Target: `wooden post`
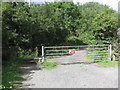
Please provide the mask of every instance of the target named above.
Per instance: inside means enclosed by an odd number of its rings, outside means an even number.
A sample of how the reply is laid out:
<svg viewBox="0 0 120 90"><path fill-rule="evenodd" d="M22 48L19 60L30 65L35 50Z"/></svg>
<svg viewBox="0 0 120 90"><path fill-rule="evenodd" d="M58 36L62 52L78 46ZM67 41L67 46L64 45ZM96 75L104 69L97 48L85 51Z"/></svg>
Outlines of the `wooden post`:
<svg viewBox="0 0 120 90"><path fill-rule="evenodd" d="M42 46L42 63L44 60L44 46Z"/></svg>
<svg viewBox="0 0 120 90"><path fill-rule="evenodd" d="M112 59L112 45L110 43L109 48L110 58L110 62Z"/></svg>

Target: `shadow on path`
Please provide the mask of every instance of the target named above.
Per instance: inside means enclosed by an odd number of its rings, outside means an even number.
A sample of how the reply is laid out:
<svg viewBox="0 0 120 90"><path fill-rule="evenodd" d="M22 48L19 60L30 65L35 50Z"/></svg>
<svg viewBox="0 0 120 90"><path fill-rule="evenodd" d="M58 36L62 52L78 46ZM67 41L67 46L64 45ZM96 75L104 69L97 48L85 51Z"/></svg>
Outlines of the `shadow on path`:
<svg viewBox="0 0 120 90"><path fill-rule="evenodd" d="M23 73L23 78L22 82L26 81L27 80L31 80L33 78L33 74L37 71L43 70L42 69L37 63L33 62L24 62L24 64L22 64L20 68L22 69ZM26 84L27 85L23 84L25 85L21 85L20 88L26 88L31 85ZM29 89L25 89L23 90L27 90Z"/></svg>

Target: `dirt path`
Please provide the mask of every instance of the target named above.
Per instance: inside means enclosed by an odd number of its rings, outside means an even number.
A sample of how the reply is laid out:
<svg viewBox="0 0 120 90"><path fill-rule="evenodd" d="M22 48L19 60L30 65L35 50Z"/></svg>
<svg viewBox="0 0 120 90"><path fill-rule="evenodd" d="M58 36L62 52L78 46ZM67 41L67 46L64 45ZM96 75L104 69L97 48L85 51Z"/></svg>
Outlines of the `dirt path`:
<svg viewBox="0 0 120 90"><path fill-rule="evenodd" d="M58 57L60 58L51 59L47 59L47 61L52 62L56 62L60 64L64 64L77 63L90 63L94 61L89 59L86 57L86 50L79 50L81 51L76 51L75 54L66 56Z"/></svg>
<svg viewBox="0 0 120 90"><path fill-rule="evenodd" d="M41 69L36 68L36 66L32 66L32 68L26 67L26 69L28 69L26 74L24 75L25 81L23 81L23 86L27 88L117 88L118 86L118 69L117 67L105 68L101 67L94 63L95 64L78 64L64 65L60 65L56 68L51 70Z"/></svg>

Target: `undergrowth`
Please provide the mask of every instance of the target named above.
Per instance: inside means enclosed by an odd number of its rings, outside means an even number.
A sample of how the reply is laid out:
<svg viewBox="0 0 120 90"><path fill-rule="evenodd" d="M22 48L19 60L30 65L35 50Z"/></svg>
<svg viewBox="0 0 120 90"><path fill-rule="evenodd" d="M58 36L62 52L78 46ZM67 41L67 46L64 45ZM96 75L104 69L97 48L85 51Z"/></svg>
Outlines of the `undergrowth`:
<svg viewBox="0 0 120 90"><path fill-rule="evenodd" d="M23 79L22 76L22 70L20 69L20 65L23 63L19 60L13 59L11 61L10 59L7 63L6 61L4 65L3 64L2 77L2 85L0 87L1 89L6 90L13 90L13 89L18 87L18 85L22 83L19 81Z"/></svg>

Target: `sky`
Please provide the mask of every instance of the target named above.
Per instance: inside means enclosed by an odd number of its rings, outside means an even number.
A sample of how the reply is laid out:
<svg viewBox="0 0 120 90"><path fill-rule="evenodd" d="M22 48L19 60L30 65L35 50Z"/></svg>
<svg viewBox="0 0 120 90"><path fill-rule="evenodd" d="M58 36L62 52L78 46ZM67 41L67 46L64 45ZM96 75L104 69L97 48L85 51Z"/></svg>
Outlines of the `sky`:
<svg viewBox="0 0 120 90"><path fill-rule="evenodd" d="M83 4L87 2L93 1L98 2L102 4L105 4L109 6L115 10L118 11L118 3L120 0L73 0L73 1L76 5L77 2L81 2L79 3ZM31 2L42 3L44 3L44 1L51 2L55 1L53 0L31 0ZM29 1L30 0L28 0L28 1ZM59 1L60 0L58 0L58 1Z"/></svg>

